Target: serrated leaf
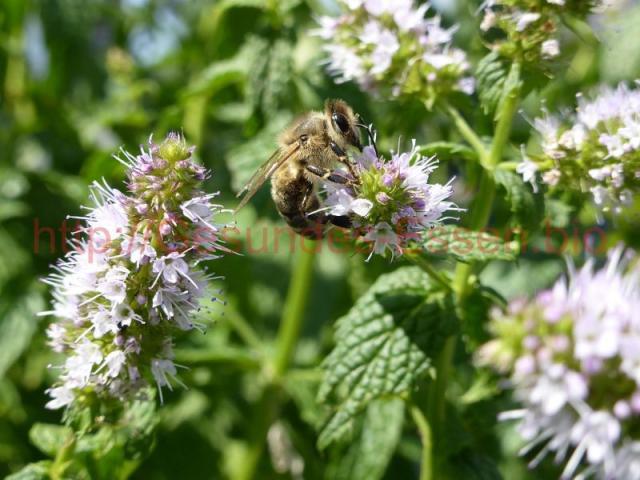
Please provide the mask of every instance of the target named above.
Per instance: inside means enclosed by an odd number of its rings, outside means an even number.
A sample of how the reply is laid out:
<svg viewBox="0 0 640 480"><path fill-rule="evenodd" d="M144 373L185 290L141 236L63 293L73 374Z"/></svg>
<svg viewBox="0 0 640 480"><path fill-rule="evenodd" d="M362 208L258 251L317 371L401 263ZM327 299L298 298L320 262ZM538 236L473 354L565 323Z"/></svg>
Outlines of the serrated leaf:
<svg viewBox="0 0 640 480"><path fill-rule="evenodd" d="M498 259L507 260L514 260L516 256L515 245L506 243L501 239L486 232L473 231L465 228L452 225L441 225L425 232L422 245L425 252L430 255L449 257L457 261L465 263Z"/></svg>
<svg viewBox="0 0 640 480"><path fill-rule="evenodd" d="M265 114L270 115L277 111L281 104L290 99L292 90L291 80L293 75L293 50L291 44L287 41L280 39L274 42L269 49L269 60L265 78L261 79L263 83L262 96L262 108Z"/></svg>
<svg viewBox="0 0 640 480"><path fill-rule="evenodd" d="M328 476L335 480L374 480L382 478L395 451L401 437L404 418L405 404L403 400L398 398L382 398L373 401L368 405L359 437L350 447L346 454L341 456L339 464Z"/></svg>
<svg viewBox="0 0 640 480"><path fill-rule="evenodd" d="M520 175L513 172L501 169L497 169L494 173L494 178L496 183L504 188L506 195L506 199L510 206L510 210L517 225L518 225L529 231L534 231L539 228L543 219L545 210L545 205L544 196L541 191L535 193L530 185L524 183Z"/></svg>
<svg viewBox="0 0 640 480"><path fill-rule="evenodd" d="M466 160L477 160L477 153L472 149L465 145L452 142L438 141L440 142L433 142L420 147L419 150L422 155L429 156L436 155L441 160L453 158L462 158Z"/></svg>
<svg viewBox="0 0 640 480"><path fill-rule="evenodd" d="M478 62L476 72L477 88L481 105L485 115L495 111L501 99L504 85L508 72L505 65L497 53L492 51Z"/></svg>
<svg viewBox="0 0 640 480"><path fill-rule="evenodd" d="M29 431L29 439L40 451L52 457L58 452L73 433L73 432L69 427L53 424L35 423Z"/></svg>
<svg viewBox="0 0 640 480"><path fill-rule="evenodd" d="M29 344L38 323L38 318L36 314L45 309L45 304L41 294L37 291L31 290L1 311L0 324L0 376L4 375L8 369L21 354Z"/></svg>
<svg viewBox="0 0 640 480"><path fill-rule="evenodd" d="M451 298L431 285L429 277L418 268L406 267L380 277L364 296L358 300L347 315L338 320L335 337L338 342L323 364L326 372L319 392L320 401L333 403L337 407L326 423L318 440L319 447L323 448L342 437L351 430L353 421L372 400L387 395L402 395L411 391L416 381L424 376L431 365L432 359L441 348L445 338L455 330L457 323Z"/></svg>

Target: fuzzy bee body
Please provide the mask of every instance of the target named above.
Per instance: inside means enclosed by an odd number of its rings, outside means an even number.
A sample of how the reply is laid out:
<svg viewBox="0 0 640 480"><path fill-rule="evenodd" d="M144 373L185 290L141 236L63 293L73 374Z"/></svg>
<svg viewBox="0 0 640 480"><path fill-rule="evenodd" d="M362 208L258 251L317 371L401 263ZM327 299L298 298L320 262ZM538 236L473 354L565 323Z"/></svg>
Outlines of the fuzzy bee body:
<svg viewBox="0 0 640 480"><path fill-rule="evenodd" d="M354 111L342 100L331 100L326 102L324 112L309 112L295 119L279 137L279 148L263 166L258 170L240 193L246 193L236 211L247 202L267 179L271 177L271 194L279 214L297 234L318 239L323 236L324 228L328 222L341 226L348 226L348 218L334 217L317 211L320 205L317 195L317 182L322 178L342 183L346 182L347 178L331 171L337 162L341 162L350 167L345 151L349 146L362 150L357 129L360 125Z"/></svg>

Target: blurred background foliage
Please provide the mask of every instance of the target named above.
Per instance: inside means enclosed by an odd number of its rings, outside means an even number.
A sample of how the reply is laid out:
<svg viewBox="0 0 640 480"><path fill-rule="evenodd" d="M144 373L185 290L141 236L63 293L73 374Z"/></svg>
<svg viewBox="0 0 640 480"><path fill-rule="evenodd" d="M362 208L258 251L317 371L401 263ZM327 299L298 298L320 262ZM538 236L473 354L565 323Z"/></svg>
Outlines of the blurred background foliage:
<svg viewBox="0 0 640 480"><path fill-rule="evenodd" d="M382 151L415 137L419 144L456 137L445 118L420 106L366 96L353 85L335 85L321 70L321 41L310 34L316 15L336 10L330 0L1 0L0 17L0 476L18 470L24 465L47 457L42 442L32 442L34 424L59 422L61 413L44 410L45 390L56 374L45 367L55 361L44 341L44 324L35 313L45 309L49 298L40 279L63 250L66 215L79 215L91 181L105 177L113 186L122 185L123 167L111 157L121 147L135 152L151 133L157 138L172 130L179 130L196 146L198 159L214 171L207 190L221 192L222 201L232 209L235 192L274 149L278 131L299 112L320 108L325 98L342 97L378 129ZM160 424L151 453L140 465L133 478L221 478L235 475L255 429L253 413L262 388L257 350L271 350L291 272L292 250L302 245L287 234L264 188L238 218L239 232L229 240L244 256L227 256L210 266L227 277L222 283L228 307L203 310L203 320L210 326L206 336L193 333L181 341L177 361L191 366L182 378L191 388L172 392L158 411ZM332 321L341 316L380 274L397 267L375 257L366 265L363 256L335 253L324 247L317 259L303 333L286 387L289 396L277 425L304 461L304 478L354 478L360 446L319 452L316 448L317 428L325 413L315 400L321 373L317 366L332 346ZM612 83L640 77L640 50L630 36L640 21L640 6L631 1L621 13L592 18L596 35L565 49L557 71L542 82L545 87L530 94L517 121L513 138L526 143L532 130L527 119L539 114L543 97L549 110L571 105L577 91L600 82ZM545 287L563 268L558 256L527 250L517 268L494 262L483 274L486 282L508 297ZM514 435L504 424L494 429L495 405L467 398L460 406L462 423L488 433L484 447L494 458L515 448ZM476 62L486 52L477 34L477 1L439 0L433 2L448 23L460 23L457 41ZM386 475L390 478L417 477L420 441L413 428L406 425ZM454 154L442 157L441 177L458 174L458 202L464 206L471 200L476 168ZM593 217L551 202L545 208L555 226L582 229L581 217L589 224ZM620 218L607 242L623 237L637 247L638 216ZM458 99L464 113L489 132L490 121L467 98ZM492 223L505 228L513 202L507 201L508 181ZM509 458L499 466L506 478L524 478L523 462ZM278 462L262 458L261 478L279 477ZM482 460L468 459L468 468L482 470ZM391 405L376 405L386 415L397 415ZM465 389L463 370L459 388ZM481 384L474 391L482 399ZM517 161L517 149L508 153ZM373 422L367 428L381 428Z"/></svg>

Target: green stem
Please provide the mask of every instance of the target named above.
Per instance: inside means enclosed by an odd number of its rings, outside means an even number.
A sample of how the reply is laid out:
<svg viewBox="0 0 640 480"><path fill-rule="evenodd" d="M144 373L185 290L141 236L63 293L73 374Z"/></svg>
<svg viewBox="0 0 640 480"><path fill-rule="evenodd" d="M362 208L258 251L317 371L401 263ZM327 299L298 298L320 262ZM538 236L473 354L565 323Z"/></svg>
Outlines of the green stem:
<svg viewBox="0 0 640 480"><path fill-rule="evenodd" d="M237 310L229 305L227 305L227 310L224 319L229 325L247 345L257 351L261 351L263 349L263 345L258 335L249 323L245 320L243 316L238 313Z"/></svg>
<svg viewBox="0 0 640 480"><path fill-rule="evenodd" d="M75 451L76 442L74 434L71 434L65 441L61 448L57 452L49 471L52 480L62 480L66 478L65 472L70 463L72 457Z"/></svg>
<svg viewBox="0 0 640 480"><path fill-rule="evenodd" d="M278 383L287 371L294 355L302 326L305 311L308 301L313 271L313 265L316 251L315 242L308 241L296 255L294 262L294 270L290 282L283 310L283 314L276 342L276 349L271 372L267 372L270 376L271 383L267 385L254 413L255 417L252 423L254 430L251 443L243 461L237 476L238 480L250 480L254 478L264 449L265 439L270 426L277 417L281 402L281 392Z"/></svg>
<svg viewBox="0 0 640 480"><path fill-rule="evenodd" d="M502 158L504 150L509 139L513 118L517 109L520 91L518 86L516 86L505 92L499 108L494 136L488 156L486 160L485 169L482 173L474 207L469 216L469 227L473 230L478 230L485 227L489 219L495 195L495 184L493 180L493 171ZM468 281L473 269L472 265L459 263L456 269L454 280L454 288L458 295L458 305L461 305L466 297L468 288ZM514 62L510 76L515 73L516 79L511 85L519 85L519 75L520 65Z"/></svg>
<svg viewBox="0 0 640 480"><path fill-rule="evenodd" d="M480 163L484 164L487 154L486 145L469 125L459 111L449 104L443 106L444 111L450 116L459 133L476 152Z"/></svg>
<svg viewBox="0 0 640 480"><path fill-rule="evenodd" d="M471 145L478 150L480 163L483 168L476 198L468 218L469 227L473 230L478 230L484 228L489 220L496 191L493 179L493 171L502 158L505 147L509 139L513 119L518 105L519 93L519 64L513 64L510 76L516 77L510 84L510 90L504 92L502 101L497 112L497 120L494 137L488 152L475 134L470 134L466 130L471 130L453 107L447 109L458 129ZM438 358L436 366L437 376L430 389L427 407L427 413L432 425L434 438L441 438L445 430L446 402L446 391L453 364L457 339L455 335L447 338ZM463 306L468 294L469 278L473 270L472 264L459 263L456 268L453 284L453 288L457 295L457 304L461 317L463 312Z"/></svg>
<svg viewBox="0 0 640 480"><path fill-rule="evenodd" d="M184 349L176 350L175 355L175 359L176 363L185 364L189 366L209 365L210 366L218 364L234 364L249 369L258 369L262 364L259 357L239 348L218 346L212 351L204 351L200 349Z"/></svg>
<svg viewBox="0 0 640 480"><path fill-rule="evenodd" d="M435 281L444 288L448 291L452 291L452 286L451 288L450 282L446 276L440 272L434 269L430 262L418 254L411 254L407 255L407 259L419 267L426 273Z"/></svg>
<svg viewBox="0 0 640 480"><path fill-rule="evenodd" d="M437 375L429 391L428 406L427 414L432 423L433 431L435 437L440 439L444 431L443 426L446 414L446 390L452 367L456 344L456 336L452 335L446 339L436 363L436 369Z"/></svg>
<svg viewBox="0 0 640 480"><path fill-rule="evenodd" d="M410 408L410 412L420 434L422 445L420 480L434 480L434 475L433 454L432 433L431 428L427 419L421 410L417 406L413 405Z"/></svg>
<svg viewBox="0 0 640 480"><path fill-rule="evenodd" d="M313 265L315 257L315 242L309 240L306 247L299 251L294 262L295 267L287 295L277 341L277 348L274 363L274 373L276 378L282 376L286 371L293 356L299 336L306 307L308 301L313 271Z"/></svg>

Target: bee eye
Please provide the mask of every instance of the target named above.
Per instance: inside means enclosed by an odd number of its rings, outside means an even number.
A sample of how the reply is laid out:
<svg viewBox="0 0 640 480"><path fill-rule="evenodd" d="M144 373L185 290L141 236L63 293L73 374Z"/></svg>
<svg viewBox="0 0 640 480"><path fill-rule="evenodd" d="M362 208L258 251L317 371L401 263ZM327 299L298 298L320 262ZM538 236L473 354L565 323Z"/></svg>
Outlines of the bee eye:
<svg viewBox="0 0 640 480"><path fill-rule="evenodd" d="M347 118L343 115L339 113L334 113L332 116L333 123L337 126L341 133L346 134L349 130L350 129L349 124Z"/></svg>

